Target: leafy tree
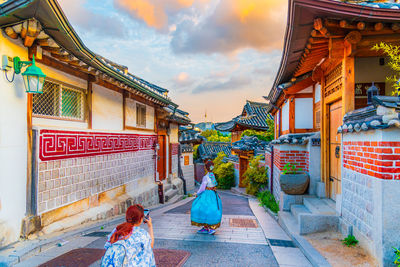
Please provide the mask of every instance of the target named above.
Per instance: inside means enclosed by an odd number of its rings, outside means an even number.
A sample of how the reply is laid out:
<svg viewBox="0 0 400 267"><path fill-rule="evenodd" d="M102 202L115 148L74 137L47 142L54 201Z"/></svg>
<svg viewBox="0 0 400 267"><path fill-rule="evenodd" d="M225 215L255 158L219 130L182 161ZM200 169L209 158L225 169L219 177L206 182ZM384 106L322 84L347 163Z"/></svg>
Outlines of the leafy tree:
<svg viewBox="0 0 400 267"><path fill-rule="evenodd" d="M392 76L387 77L386 80L393 83L394 90L391 95L395 95L400 96L400 46L391 45L383 42L380 43L373 46L372 50L379 51L383 51L389 58L388 66L393 70L397 73L396 74Z"/></svg>
<svg viewBox="0 0 400 267"><path fill-rule="evenodd" d="M274 121L271 119L267 119L266 121L269 127L270 128L266 131L258 131L249 129L244 131L241 136L241 137L246 136L255 136L260 140L266 141L268 142L274 140Z"/></svg>
<svg viewBox="0 0 400 267"><path fill-rule="evenodd" d="M207 139L207 141L214 142L231 142L231 134L230 134L226 136L224 135L220 132L216 130L206 130L199 134Z"/></svg>
<svg viewBox="0 0 400 267"><path fill-rule="evenodd" d="M245 178L243 182L246 186L246 193L253 195L257 195L260 190L260 189L264 188L268 185L268 181L267 168L264 166L260 166L261 155L253 158L250 162L249 167L243 175Z"/></svg>

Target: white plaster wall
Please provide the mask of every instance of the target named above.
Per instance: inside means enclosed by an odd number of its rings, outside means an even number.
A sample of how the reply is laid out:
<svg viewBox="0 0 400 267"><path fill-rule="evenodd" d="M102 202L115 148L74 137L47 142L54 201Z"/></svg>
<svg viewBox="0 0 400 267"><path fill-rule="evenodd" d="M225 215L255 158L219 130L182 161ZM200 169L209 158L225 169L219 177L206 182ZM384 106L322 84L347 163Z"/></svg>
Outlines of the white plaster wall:
<svg viewBox="0 0 400 267"><path fill-rule="evenodd" d="M312 129L313 127L313 98L296 98L295 101L295 128L298 129Z"/></svg>
<svg viewBox="0 0 400 267"><path fill-rule="evenodd" d="M178 136L178 124L172 123L170 125L170 143L179 143Z"/></svg>
<svg viewBox="0 0 400 267"><path fill-rule="evenodd" d="M122 94L103 87L93 83L92 106L92 128L102 130L122 130L123 126L123 105L122 103L123 99Z"/></svg>
<svg viewBox="0 0 400 267"><path fill-rule="evenodd" d="M383 66L379 65L379 57L370 57L368 58L355 58L355 83L359 83L382 82L386 82L386 91L386 95L390 95L393 88L391 83L386 81L386 77L396 74L386 65L389 60L385 59L385 65ZM383 91L379 93L383 96Z"/></svg>
<svg viewBox="0 0 400 267"><path fill-rule="evenodd" d="M317 83L315 86L315 103L318 103L321 99L321 84Z"/></svg>
<svg viewBox="0 0 400 267"><path fill-rule="evenodd" d="M27 169L27 96L21 75L15 75L14 83L10 83L5 79L3 70L1 71L0 80L0 237L0 247L8 243L18 240L20 234L21 222L25 215L26 209L26 191ZM23 60L28 60L27 55L27 50L22 47L19 40L12 41L5 37L3 32L0 33L0 55L5 55L13 57L18 56ZM12 72L9 72L7 77L12 78Z"/></svg>
<svg viewBox="0 0 400 267"><path fill-rule="evenodd" d="M137 125L136 118L136 103L145 104L136 101L132 99L126 99L126 125L129 126L134 127L138 127ZM154 121L155 111L153 107L148 105L144 105L146 106L146 129L154 129L155 127Z"/></svg>
<svg viewBox="0 0 400 267"><path fill-rule="evenodd" d="M284 131L289 130L289 102L286 102L286 103L282 105L282 124L281 128L283 132Z"/></svg>

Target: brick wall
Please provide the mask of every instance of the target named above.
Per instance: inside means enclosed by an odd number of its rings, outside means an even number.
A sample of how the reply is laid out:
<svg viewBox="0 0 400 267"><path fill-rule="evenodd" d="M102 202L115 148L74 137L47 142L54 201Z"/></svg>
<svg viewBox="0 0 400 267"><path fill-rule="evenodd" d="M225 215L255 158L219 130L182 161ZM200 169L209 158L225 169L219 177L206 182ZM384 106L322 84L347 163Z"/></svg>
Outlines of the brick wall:
<svg viewBox="0 0 400 267"><path fill-rule="evenodd" d="M382 179L393 180L391 179L400 180L400 142L387 142L365 141L343 141L343 167L359 173Z"/></svg>
<svg viewBox="0 0 400 267"><path fill-rule="evenodd" d="M152 179L154 175L155 162L154 161L154 151L150 150L106 155L102 155L89 157L48 161L39 163L38 205L38 210L39 214L74 202L128 183L144 178Z"/></svg>
<svg viewBox="0 0 400 267"><path fill-rule="evenodd" d="M276 148L274 148L274 164L281 172L286 163L294 163L300 168L304 171L308 172L309 170L309 152L307 151L292 150L286 151L280 150Z"/></svg>

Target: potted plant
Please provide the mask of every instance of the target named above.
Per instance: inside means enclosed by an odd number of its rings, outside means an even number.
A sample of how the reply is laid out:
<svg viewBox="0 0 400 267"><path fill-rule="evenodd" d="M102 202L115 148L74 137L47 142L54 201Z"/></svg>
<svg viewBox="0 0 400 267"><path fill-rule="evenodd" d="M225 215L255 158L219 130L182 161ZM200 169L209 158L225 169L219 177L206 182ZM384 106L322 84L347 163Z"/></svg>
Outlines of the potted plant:
<svg viewBox="0 0 400 267"><path fill-rule="evenodd" d="M287 163L284 167L282 172L280 176L280 182L281 190L287 194L292 195L301 195L305 193L308 187L310 181L308 173L304 172L302 172L302 169L297 167L298 166L294 163Z"/></svg>

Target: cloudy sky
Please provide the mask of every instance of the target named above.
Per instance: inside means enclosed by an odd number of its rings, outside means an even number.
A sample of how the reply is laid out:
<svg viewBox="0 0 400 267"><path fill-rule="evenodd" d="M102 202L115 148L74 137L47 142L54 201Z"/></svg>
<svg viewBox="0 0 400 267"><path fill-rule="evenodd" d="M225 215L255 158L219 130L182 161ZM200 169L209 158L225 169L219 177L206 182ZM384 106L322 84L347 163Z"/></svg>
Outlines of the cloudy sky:
<svg viewBox="0 0 400 267"><path fill-rule="evenodd" d="M266 95L271 86L280 61L284 32L286 23L287 1L282 0L71 0L58 0L61 6L75 29L86 45L93 51L120 64L128 66L130 72L151 82L168 89L173 100L184 110L190 113L193 122L203 122L207 112L207 121L221 122L229 120L239 114L246 100L263 101L262 96Z"/></svg>

